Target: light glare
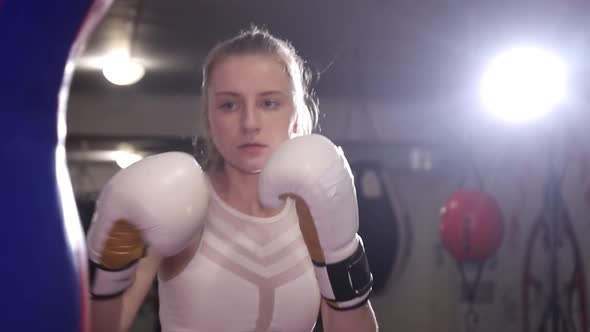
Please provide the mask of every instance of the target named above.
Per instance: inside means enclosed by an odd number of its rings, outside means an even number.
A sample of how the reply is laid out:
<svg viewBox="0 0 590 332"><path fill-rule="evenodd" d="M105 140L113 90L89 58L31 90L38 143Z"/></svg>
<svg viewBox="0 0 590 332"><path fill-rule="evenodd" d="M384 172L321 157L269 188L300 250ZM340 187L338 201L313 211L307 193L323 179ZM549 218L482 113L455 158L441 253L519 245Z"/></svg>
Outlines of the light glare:
<svg viewBox="0 0 590 332"><path fill-rule="evenodd" d="M484 74L482 81L482 97L485 107L491 112L506 120L513 121L521 121L540 117L550 112L564 99L566 92L566 67L557 57L543 50L535 48L514 48L498 56L492 61Z"/></svg>
<svg viewBox="0 0 590 332"><path fill-rule="evenodd" d="M140 160L143 159L143 156L137 153L132 152L128 151L116 151L112 152L112 158L121 169L127 168L127 167Z"/></svg>
<svg viewBox="0 0 590 332"><path fill-rule="evenodd" d="M107 57L105 60L102 71L105 78L110 82L116 85L129 85L137 83L138 81L142 79L145 73L145 68L139 63L133 60L124 52L116 52Z"/></svg>

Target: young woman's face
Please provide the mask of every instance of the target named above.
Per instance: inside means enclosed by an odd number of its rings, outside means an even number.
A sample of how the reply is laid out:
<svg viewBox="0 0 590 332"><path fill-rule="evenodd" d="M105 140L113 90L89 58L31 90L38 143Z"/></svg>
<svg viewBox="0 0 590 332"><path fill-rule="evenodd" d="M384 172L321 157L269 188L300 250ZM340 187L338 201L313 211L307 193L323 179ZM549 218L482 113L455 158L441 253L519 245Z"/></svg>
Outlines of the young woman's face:
<svg viewBox="0 0 590 332"><path fill-rule="evenodd" d="M211 74L207 94L207 107L210 135L215 146L223 158L227 167L232 167L242 172L253 173L260 171L264 166L274 150L279 144L295 135L296 129L296 112L291 81L282 64L275 57L263 55L242 55L238 56L230 56L217 63Z"/></svg>

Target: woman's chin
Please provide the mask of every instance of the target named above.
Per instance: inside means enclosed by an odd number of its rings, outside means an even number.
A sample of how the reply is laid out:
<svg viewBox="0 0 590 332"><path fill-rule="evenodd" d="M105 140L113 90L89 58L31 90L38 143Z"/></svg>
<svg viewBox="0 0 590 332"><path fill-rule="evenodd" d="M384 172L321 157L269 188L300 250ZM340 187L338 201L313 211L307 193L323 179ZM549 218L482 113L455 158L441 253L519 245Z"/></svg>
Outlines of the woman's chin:
<svg viewBox="0 0 590 332"><path fill-rule="evenodd" d="M243 173L251 174L255 174L260 172L263 168L265 164L265 162L261 160L255 160L249 159L251 160L244 160L233 163L230 163L232 167L239 171Z"/></svg>

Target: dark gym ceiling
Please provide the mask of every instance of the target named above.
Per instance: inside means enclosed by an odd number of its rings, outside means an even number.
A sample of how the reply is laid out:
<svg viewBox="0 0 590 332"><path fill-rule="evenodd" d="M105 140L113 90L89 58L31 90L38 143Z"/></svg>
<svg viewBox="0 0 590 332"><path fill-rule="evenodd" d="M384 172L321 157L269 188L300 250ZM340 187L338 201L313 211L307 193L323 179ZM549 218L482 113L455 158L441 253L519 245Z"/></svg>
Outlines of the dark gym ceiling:
<svg viewBox="0 0 590 332"><path fill-rule="evenodd" d="M543 1L404 0L400 1L371 0L115 0L108 14L99 27L80 58L72 89L73 93L136 92L151 94L173 94L198 93L200 82L200 66L205 53L215 42L232 35L252 23L268 28L271 32L292 42L314 72L322 74L314 85L318 95L347 98L391 98L402 101L439 100L469 96L476 85L483 65L496 52L504 48L525 43L551 47L573 59L581 72L588 57L590 38L589 4L582 0ZM94 62L118 40L132 40L132 54L147 66L147 74L138 84L124 88L112 86L102 76Z"/></svg>

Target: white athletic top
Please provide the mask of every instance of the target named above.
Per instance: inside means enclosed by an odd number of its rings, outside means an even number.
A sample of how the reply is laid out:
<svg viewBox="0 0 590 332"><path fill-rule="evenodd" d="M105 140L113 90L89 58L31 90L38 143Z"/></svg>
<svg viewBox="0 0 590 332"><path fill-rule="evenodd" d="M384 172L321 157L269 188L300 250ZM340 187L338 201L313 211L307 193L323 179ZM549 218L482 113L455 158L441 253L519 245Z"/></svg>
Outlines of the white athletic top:
<svg viewBox="0 0 590 332"><path fill-rule="evenodd" d="M320 295L312 264L300 230L294 201L288 200L281 212L273 217L265 218L249 216L227 205L211 187L212 195L209 206L208 217L198 249L190 262L182 272L169 281L159 280L160 316L163 332L312 332L319 313Z"/></svg>

